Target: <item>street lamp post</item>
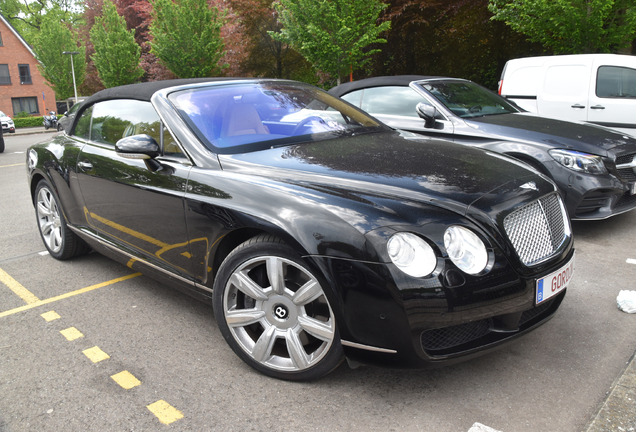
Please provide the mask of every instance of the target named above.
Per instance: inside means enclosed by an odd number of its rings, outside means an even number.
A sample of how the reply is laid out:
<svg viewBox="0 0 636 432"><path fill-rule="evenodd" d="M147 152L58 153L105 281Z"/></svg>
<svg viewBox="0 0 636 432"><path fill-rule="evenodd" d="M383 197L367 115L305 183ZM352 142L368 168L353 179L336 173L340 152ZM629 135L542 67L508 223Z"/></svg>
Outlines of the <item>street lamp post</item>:
<svg viewBox="0 0 636 432"><path fill-rule="evenodd" d="M77 102L77 93L75 77L73 60L73 56L77 54L79 54L79 52L75 51L64 51L62 54L71 56L72 76L73 78L74 91L75 99L75 105Z"/></svg>

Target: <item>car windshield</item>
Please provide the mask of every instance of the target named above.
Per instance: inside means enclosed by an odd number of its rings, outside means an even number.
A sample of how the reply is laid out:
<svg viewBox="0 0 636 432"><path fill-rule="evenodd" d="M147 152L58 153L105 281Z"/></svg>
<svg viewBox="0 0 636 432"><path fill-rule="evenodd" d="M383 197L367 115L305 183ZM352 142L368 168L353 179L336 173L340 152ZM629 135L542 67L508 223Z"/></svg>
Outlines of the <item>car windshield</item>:
<svg viewBox="0 0 636 432"><path fill-rule="evenodd" d="M418 84L456 115L462 118L478 117L482 116L515 113L520 111L503 98L484 88L471 82L463 81L448 81L431 81Z"/></svg>
<svg viewBox="0 0 636 432"><path fill-rule="evenodd" d="M219 153L236 153L294 144L301 142L313 141L360 133L367 133L387 128L359 110L315 87L298 83L263 82L215 85L172 93L169 98L185 120L205 145L212 150Z"/></svg>

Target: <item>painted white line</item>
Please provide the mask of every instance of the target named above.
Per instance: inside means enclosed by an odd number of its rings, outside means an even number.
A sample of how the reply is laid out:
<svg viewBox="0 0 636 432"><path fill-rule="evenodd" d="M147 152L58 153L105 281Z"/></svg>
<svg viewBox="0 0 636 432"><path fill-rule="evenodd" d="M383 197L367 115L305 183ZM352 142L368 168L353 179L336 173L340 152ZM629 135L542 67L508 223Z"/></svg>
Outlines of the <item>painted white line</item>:
<svg viewBox="0 0 636 432"><path fill-rule="evenodd" d="M502 432L484 425L476 422L472 426L468 431L469 432Z"/></svg>
<svg viewBox="0 0 636 432"><path fill-rule="evenodd" d="M630 258L625 261L629 264L636 264L636 259L632 259Z"/></svg>

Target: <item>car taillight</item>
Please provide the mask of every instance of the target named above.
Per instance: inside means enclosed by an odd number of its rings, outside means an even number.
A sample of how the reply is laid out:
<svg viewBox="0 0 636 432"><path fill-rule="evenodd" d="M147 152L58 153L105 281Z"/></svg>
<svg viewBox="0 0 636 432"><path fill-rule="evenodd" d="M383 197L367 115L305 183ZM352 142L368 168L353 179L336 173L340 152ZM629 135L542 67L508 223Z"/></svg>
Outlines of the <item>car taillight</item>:
<svg viewBox="0 0 636 432"><path fill-rule="evenodd" d="M501 79L498 84L498 94L501 95L502 88L503 84L503 79Z"/></svg>

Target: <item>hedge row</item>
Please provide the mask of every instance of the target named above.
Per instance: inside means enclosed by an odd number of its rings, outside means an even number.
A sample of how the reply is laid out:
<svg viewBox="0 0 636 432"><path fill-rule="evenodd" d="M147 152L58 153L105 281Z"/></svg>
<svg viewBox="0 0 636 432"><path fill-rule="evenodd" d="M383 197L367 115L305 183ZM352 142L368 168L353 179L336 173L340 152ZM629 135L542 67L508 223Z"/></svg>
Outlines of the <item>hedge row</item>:
<svg viewBox="0 0 636 432"><path fill-rule="evenodd" d="M43 126L43 117L39 116L35 117L17 118L13 118L16 129L17 128L28 127L32 127Z"/></svg>

